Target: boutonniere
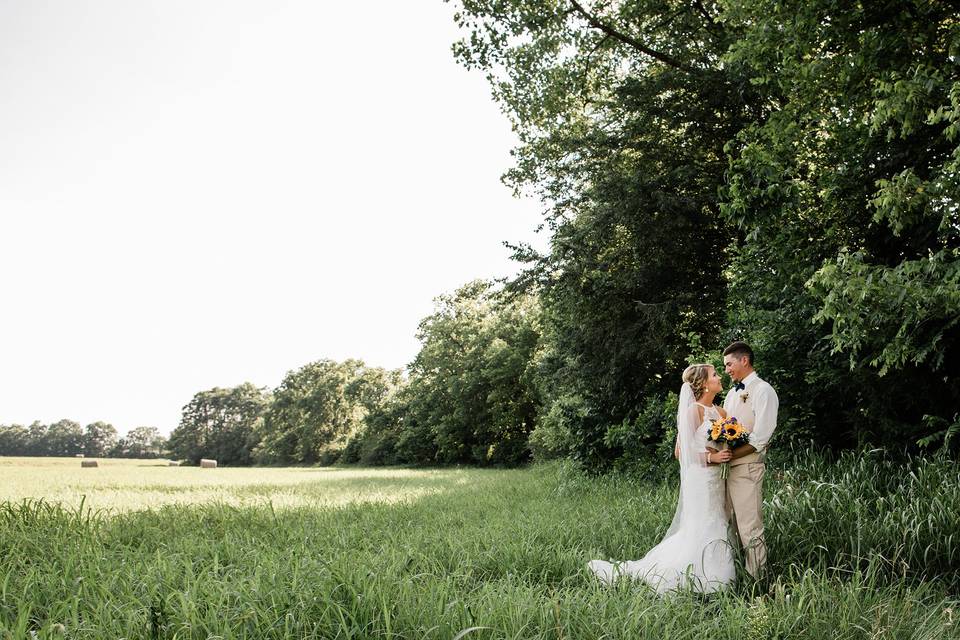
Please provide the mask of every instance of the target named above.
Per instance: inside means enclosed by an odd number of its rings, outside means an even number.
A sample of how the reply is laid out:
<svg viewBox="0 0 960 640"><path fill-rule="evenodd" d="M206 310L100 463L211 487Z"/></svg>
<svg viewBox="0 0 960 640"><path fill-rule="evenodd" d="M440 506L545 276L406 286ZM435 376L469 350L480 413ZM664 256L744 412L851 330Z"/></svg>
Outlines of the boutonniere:
<svg viewBox="0 0 960 640"><path fill-rule="evenodd" d="M749 398L749 393L747 392L743 392L745 393L740 394L740 399L744 402L746 402Z"/></svg>

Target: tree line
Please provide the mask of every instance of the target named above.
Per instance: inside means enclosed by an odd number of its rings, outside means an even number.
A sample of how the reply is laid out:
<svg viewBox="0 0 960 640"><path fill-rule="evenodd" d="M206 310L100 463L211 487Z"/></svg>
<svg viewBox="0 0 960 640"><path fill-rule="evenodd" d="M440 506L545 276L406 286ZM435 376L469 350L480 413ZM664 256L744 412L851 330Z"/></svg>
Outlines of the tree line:
<svg viewBox="0 0 960 640"><path fill-rule="evenodd" d="M125 436L119 438L116 428L109 423L98 421L84 426L67 418L48 425L37 421L27 426L15 424L9 425L0 425L0 455L9 456L73 456L135 458L156 458L166 454L166 440L155 427L142 426L129 430Z"/></svg>
<svg viewBox="0 0 960 640"><path fill-rule="evenodd" d="M436 311L420 323L418 334L422 348L406 371L372 367L357 359L316 361L289 372L276 389L259 388L249 382L233 388L215 388L197 393L183 411L182 421L169 438L170 455L195 463L210 456L225 464L330 464L335 462L373 464L519 464L531 459L529 436L536 424L539 406L535 359L541 337L539 304L534 296L505 297L502 286L478 280L436 299Z"/></svg>

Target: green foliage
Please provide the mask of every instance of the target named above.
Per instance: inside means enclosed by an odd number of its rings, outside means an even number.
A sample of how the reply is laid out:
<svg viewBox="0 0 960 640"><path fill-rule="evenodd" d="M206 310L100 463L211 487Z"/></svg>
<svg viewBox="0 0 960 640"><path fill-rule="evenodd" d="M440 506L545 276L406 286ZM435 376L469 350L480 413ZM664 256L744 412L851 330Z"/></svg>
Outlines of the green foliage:
<svg viewBox="0 0 960 640"><path fill-rule="evenodd" d="M22 456L35 455L32 451L32 444L30 436L30 431L22 425L0 425L0 455L11 456Z"/></svg>
<svg viewBox="0 0 960 640"><path fill-rule="evenodd" d="M956 437L960 434L960 413L955 413L950 420L936 416L924 416L924 425L931 433L919 440L918 444L922 447L930 448L939 443L939 453L946 453L954 452L958 449Z"/></svg>
<svg viewBox="0 0 960 640"><path fill-rule="evenodd" d="M141 426L130 430L122 441L122 445L119 449L119 457L146 458L155 458L160 456L165 452L167 444L166 440L155 427Z"/></svg>
<svg viewBox="0 0 960 640"><path fill-rule="evenodd" d="M203 458L212 458L224 465L245 465L251 463L251 452L262 417L270 402L270 393L249 383L245 383L234 388L217 388L197 393L185 407L178 427L171 433L168 445L172 456L196 464Z"/></svg>
<svg viewBox="0 0 960 640"><path fill-rule="evenodd" d="M583 450L582 446L574 446L572 426L583 422L588 416L588 410L582 398L571 394L566 394L555 398L547 410L541 413L536 427L530 435L529 443L535 460L542 461L566 456L575 452Z"/></svg>
<svg viewBox="0 0 960 640"><path fill-rule="evenodd" d="M400 461L397 449L398 436L404 425L404 418L406 407L402 394L406 387L406 380L400 375L400 371L394 371L389 386L375 404L370 404L363 420L363 425L349 440L340 457L339 462L346 463L360 463L364 465L382 465L395 464Z"/></svg>
<svg viewBox="0 0 960 640"><path fill-rule="evenodd" d="M86 456L93 457L104 457L111 454L115 449L117 442L117 430L113 425L99 421L86 426L83 436L83 452Z"/></svg>
<svg viewBox="0 0 960 640"><path fill-rule="evenodd" d="M743 330L732 332L755 341L779 371L800 370L782 380L795 395L782 404L817 425L840 420L843 429L815 427L816 435L837 442L914 438L923 414L949 416L960 399L957 389L957 319L960 315L957 157L958 54L960 33L954 6L939 2L892 1L839 7L835 2L747 0L728 3L723 19L743 32L724 59L743 69L755 85L768 88L774 112L742 129L727 148L731 166L724 187L723 214L746 235L734 259L731 298ZM891 397L881 376L896 371L899 389L923 389L922 396L908 392Z"/></svg>
<svg viewBox="0 0 960 640"><path fill-rule="evenodd" d="M0 425L0 456L74 456L80 454L90 457L117 457L152 458L160 456L166 448L166 441L154 427L141 427L131 430L125 438L118 439L116 429L110 424L99 421L82 428L79 423L69 420L61 420L49 426L36 422L28 428L21 425Z"/></svg>
<svg viewBox="0 0 960 640"><path fill-rule="evenodd" d="M394 448L395 454L393 459L397 462L423 465L436 464L437 458L437 446L434 440L433 430L429 421L430 415L428 403L430 398L418 396L419 387L411 384L403 395L401 414L397 416L396 427L394 433L395 441Z"/></svg>
<svg viewBox="0 0 960 640"><path fill-rule="evenodd" d="M260 462L275 464L332 464L342 455L347 444L360 431L364 417L383 402L400 382L400 372L368 367L360 360L350 359L343 362L320 360L288 373L278 388L274 390L272 403L264 415L262 426L258 431L259 442L253 456ZM346 453L348 458L355 457L352 449Z"/></svg>
<svg viewBox="0 0 960 640"><path fill-rule="evenodd" d="M914 260L906 260L893 267L870 265L863 251L851 253L841 252L834 263L825 264L811 280L811 288L822 300L822 306L813 320L831 324L833 351L849 353L851 369L863 364L877 368L881 376L892 370L901 370L907 365L929 364L933 370L943 369L947 351L943 342L954 339L955 328L960 321L960 248ZM878 332L884 339L877 340Z"/></svg>
<svg viewBox="0 0 960 640"><path fill-rule="evenodd" d="M665 397L653 396L648 399L642 411L633 420L624 420L621 424L610 427L605 434L605 444L622 452L614 466L614 470L636 473L642 476L664 476L664 470L675 471L674 452L677 434L676 420L678 397L674 392Z"/></svg>
<svg viewBox="0 0 960 640"><path fill-rule="evenodd" d="M507 298L491 282L475 281L437 299L435 312L421 322L418 335L422 344L420 352L410 366L410 379L403 431L412 430L409 436L398 439L397 446L404 451L401 459L413 462L428 461L515 464L529 459L528 436L535 426L538 404L533 362L540 335L540 311L536 299L530 296ZM435 453L428 458L427 432Z"/></svg>
<svg viewBox="0 0 960 640"><path fill-rule="evenodd" d="M85 433L80 424L71 420L63 419L52 424L44 431L44 438L46 445L46 455L57 456L72 456L84 452L85 446ZM96 432L103 423L97 423L91 426Z"/></svg>

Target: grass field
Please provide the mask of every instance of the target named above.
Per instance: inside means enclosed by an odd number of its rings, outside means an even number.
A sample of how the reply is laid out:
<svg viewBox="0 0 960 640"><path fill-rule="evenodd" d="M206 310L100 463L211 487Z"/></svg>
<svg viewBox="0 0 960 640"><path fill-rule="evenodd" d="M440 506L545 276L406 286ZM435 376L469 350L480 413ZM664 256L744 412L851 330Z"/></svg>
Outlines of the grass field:
<svg viewBox="0 0 960 640"><path fill-rule="evenodd" d="M621 477L586 478L560 463L517 470L448 469L432 470L329 468L208 470L168 467L163 462L104 460L98 469L81 469L77 459L0 458L0 562L0 638L10 638L594 638L959 638L960 474L952 461L895 461L867 452L831 461L815 455L769 465L765 505L771 577L761 585L741 581L733 590L710 599L687 593L660 599L637 584L604 589L584 569L588 558L636 558L659 539L672 516L676 495L674 484Z"/></svg>
<svg viewBox="0 0 960 640"><path fill-rule="evenodd" d="M301 507L323 507L370 502L391 503L423 496L467 482L467 474L462 472L383 469L291 468L235 468L201 469L197 467L169 467L166 460L99 460L100 468L80 469L80 460L73 458L18 458L0 457L0 500L17 501L40 498L76 507L84 500L84 506L95 510L128 511L171 505L196 505L214 503L239 507L272 505L274 509Z"/></svg>

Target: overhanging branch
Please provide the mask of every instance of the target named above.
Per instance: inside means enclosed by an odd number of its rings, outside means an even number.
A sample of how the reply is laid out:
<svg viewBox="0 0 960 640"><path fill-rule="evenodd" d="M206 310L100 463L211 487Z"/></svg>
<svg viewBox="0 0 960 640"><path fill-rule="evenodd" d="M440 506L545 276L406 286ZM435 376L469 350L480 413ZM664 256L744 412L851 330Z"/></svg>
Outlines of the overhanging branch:
<svg viewBox="0 0 960 640"><path fill-rule="evenodd" d="M573 9L585 19L592 27L601 31L607 35L663 63L692 75L699 75L698 70L688 66L673 57L650 48L632 36L623 33L604 23L584 9L577 0L570 0Z"/></svg>

